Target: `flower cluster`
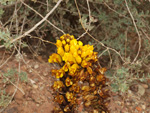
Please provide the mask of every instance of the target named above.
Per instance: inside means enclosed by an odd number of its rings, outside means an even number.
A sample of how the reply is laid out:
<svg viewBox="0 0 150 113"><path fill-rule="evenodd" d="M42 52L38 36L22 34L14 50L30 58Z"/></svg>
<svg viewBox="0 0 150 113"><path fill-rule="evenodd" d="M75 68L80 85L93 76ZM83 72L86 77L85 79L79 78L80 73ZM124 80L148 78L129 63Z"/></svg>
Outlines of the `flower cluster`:
<svg viewBox="0 0 150 113"><path fill-rule="evenodd" d="M104 107L104 103L103 100L106 96L105 97L106 90L101 89L105 86L106 77L105 79L104 74L106 70L105 68L100 68L97 64L97 60L98 60L97 56L97 52L93 52L94 48L93 49L93 45L83 45L82 41L77 41L74 37L73 35L65 34L59 38L61 40L57 40L56 44L57 48L57 53L53 53L48 59L49 63L57 63L62 67L59 69L55 69L51 70L52 74L53 77L54 75L56 79L57 77L57 81L55 81L53 85L53 89L58 93L55 97L55 101L58 102L61 107L62 111L66 113L69 112L69 113L77 107L77 103L79 96L83 98L84 103L85 107L89 107L96 99L99 104L99 105ZM101 108L100 106L100 110L102 110Z"/></svg>

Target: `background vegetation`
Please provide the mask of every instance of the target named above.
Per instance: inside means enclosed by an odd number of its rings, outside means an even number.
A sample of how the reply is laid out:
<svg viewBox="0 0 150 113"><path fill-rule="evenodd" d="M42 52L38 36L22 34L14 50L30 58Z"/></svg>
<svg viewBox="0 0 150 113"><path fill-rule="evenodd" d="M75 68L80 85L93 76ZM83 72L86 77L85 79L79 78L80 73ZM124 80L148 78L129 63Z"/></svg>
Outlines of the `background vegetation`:
<svg viewBox="0 0 150 113"><path fill-rule="evenodd" d="M56 41L62 34L67 33L74 35L77 39L83 41L85 45L88 43L94 45L95 49L99 54L99 60L102 67L106 67L108 71L106 75L109 80L108 86L110 86L111 90L116 92L123 93L128 90L133 83L146 81L149 77L150 57L150 36L149 38L150 30L150 7L149 9L150 2L147 0L62 0L0 0L0 48L10 51L15 54L17 50L21 51L28 50L33 55L47 55L47 59L50 54L55 51L54 49L50 50L50 48L55 48L54 44L47 43L45 40L52 42L56 42Z"/></svg>

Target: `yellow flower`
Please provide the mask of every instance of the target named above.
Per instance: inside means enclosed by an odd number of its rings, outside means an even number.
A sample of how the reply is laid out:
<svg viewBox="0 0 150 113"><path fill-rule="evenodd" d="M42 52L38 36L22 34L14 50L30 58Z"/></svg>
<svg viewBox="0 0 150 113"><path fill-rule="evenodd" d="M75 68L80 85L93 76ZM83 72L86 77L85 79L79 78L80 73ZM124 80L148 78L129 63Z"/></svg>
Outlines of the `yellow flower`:
<svg viewBox="0 0 150 113"><path fill-rule="evenodd" d="M62 44L65 45L66 43L66 41L64 40L62 40Z"/></svg>
<svg viewBox="0 0 150 113"><path fill-rule="evenodd" d="M70 42L70 45L75 46L77 46L77 40L76 39L72 39Z"/></svg>
<svg viewBox="0 0 150 113"><path fill-rule="evenodd" d="M58 78L62 78L64 74L64 70L62 69L60 69L56 72L55 77Z"/></svg>
<svg viewBox="0 0 150 113"><path fill-rule="evenodd" d="M67 87L72 85L73 83L69 77L67 77L65 81L65 83Z"/></svg>
<svg viewBox="0 0 150 113"><path fill-rule="evenodd" d="M66 72L69 70L70 64L69 62L66 62L62 69Z"/></svg>
<svg viewBox="0 0 150 113"><path fill-rule="evenodd" d="M81 46L83 46L83 43L80 41L78 41L78 45Z"/></svg>
<svg viewBox="0 0 150 113"><path fill-rule="evenodd" d="M73 34L72 36L71 34L70 39L73 40L74 38Z"/></svg>
<svg viewBox="0 0 150 113"><path fill-rule="evenodd" d="M93 49L94 49L92 44L92 46L88 45L86 45L81 48L82 50L82 52L81 57L84 58L89 55L90 57L93 53Z"/></svg>
<svg viewBox="0 0 150 113"><path fill-rule="evenodd" d="M70 48L70 53L75 54L73 53L77 53L77 48L75 46L71 45Z"/></svg>
<svg viewBox="0 0 150 113"><path fill-rule="evenodd" d="M73 98L73 93L71 93L67 92L66 95L66 97L69 103Z"/></svg>
<svg viewBox="0 0 150 113"><path fill-rule="evenodd" d="M63 95L61 95L57 94L55 97L55 101L59 103L60 104L61 104L65 101Z"/></svg>
<svg viewBox="0 0 150 113"><path fill-rule="evenodd" d="M82 52L83 51L79 50L77 52L80 56Z"/></svg>
<svg viewBox="0 0 150 113"><path fill-rule="evenodd" d="M54 63L54 62L59 63L63 62L62 61L61 57L59 57L61 56L55 53L54 53L49 57L48 62L50 63Z"/></svg>
<svg viewBox="0 0 150 113"><path fill-rule="evenodd" d="M67 44L63 47L65 48L65 52L69 52L69 45Z"/></svg>
<svg viewBox="0 0 150 113"><path fill-rule="evenodd" d="M65 38L63 34L60 38L62 40L66 39Z"/></svg>
<svg viewBox="0 0 150 113"><path fill-rule="evenodd" d="M88 64L88 62L84 60L83 60L81 64L82 67L86 67Z"/></svg>
<svg viewBox="0 0 150 113"><path fill-rule="evenodd" d="M62 46L62 42L59 40L57 40L56 45L57 47L61 47Z"/></svg>
<svg viewBox="0 0 150 113"><path fill-rule="evenodd" d="M57 69L53 69L51 70L52 76L55 76L58 70Z"/></svg>
<svg viewBox="0 0 150 113"><path fill-rule="evenodd" d="M95 63L98 59L97 58L97 52L93 52L93 54L92 55L87 57L85 60L88 61L93 60Z"/></svg>
<svg viewBox="0 0 150 113"><path fill-rule="evenodd" d="M62 57L64 54L64 49L62 47L58 47L57 49L57 53Z"/></svg>
<svg viewBox="0 0 150 113"><path fill-rule="evenodd" d="M72 63L71 64L76 62L75 59L71 53L65 53L63 57L63 61L68 62Z"/></svg>
<svg viewBox="0 0 150 113"><path fill-rule="evenodd" d="M78 54L75 58L77 63L80 64L82 60L80 56Z"/></svg>
<svg viewBox="0 0 150 113"><path fill-rule="evenodd" d="M69 69L69 73L70 75L74 75L76 71L79 67L78 64L73 64Z"/></svg>
<svg viewBox="0 0 150 113"><path fill-rule="evenodd" d="M64 85L62 81L55 81L53 85L53 87L56 91L58 88L60 91L63 86L64 88Z"/></svg>
<svg viewBox="0 0 150 113"><path fill-rule="evenodd" d="M70 41L69 37L67 40L66 38L66 42L69 43Z"/></svg>

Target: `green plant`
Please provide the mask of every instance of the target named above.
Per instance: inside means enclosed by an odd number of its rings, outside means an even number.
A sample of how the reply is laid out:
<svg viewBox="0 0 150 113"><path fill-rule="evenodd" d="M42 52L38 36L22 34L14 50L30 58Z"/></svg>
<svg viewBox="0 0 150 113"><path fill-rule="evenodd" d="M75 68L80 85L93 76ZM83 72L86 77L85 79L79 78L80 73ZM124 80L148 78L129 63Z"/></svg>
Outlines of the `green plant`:
<svg viewBox="0 0 150 113"><path fill-rule="evenodd" d="M2 75L3 79L3 83L12 82L12 83L16 82L16 80L17 76L15 75L20 75L18 76L21 81L23 82L27 82L28 80L27 73L22 71L20 73L15 69L8 69L7 72L3 73L5 74L0 74L1 77Z"/></svg>
<svg viewBox="0 0 150 113"><path fill-rule="evenodd" d="M0 88L0 107L5 107L9 102L11 98L10 96L6 94L5 90L1 90Z"/></svg>

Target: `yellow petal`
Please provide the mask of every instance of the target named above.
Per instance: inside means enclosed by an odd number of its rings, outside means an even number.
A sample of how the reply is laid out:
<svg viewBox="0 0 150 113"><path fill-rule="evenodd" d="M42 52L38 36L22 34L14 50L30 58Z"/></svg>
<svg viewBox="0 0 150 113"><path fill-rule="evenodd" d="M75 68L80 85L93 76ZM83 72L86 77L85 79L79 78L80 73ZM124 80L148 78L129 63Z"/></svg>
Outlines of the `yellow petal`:
<svg viewBox="0 0 150 113"><path fill-rule="evenodd" d="M63 57L63 61L71 63L75 63L76 62L75 59L71 53L65 53Z"/></svg>
<svg viewBox="0 0 150 113"><path fill-rule="evenodd" d="M78 45L81 46L83 46L83 43L80 41L78 41Z"/></svg>
<svg viewBox="0 0 150 113"><path fill-rule="evenodd" d="M49 57L48 62L50 63L54 63L54 62L59 63L63 62L62 61L61 57L59 57L61 56L55 53L54 53Z"/></svg>
<svg viewBox="0 0 150 113"><path fill-rule="evenodd" d="M69 69L69 73L70 75L74 75L76 71L79 67L77 64L73 64Z"/></svg>
<svg viewBox="0 0 150 113"><path fill-rule="evenodd" d="M65 47L64 47L66 52L69 52L69 45L67 44L66 43Z"/></svg>
<svg viewBox="0 0 150 113"><path fill-rule="evenodd" d="M64 55L64 49L62 47L58 47L57 52L61 57Z"/></svg>
<svg viewBox="0 0 150 113"><path fill-rule="evenodd" d="M78 54L75 58L77 63L80 64L82 60L80 56Z"/></svg>
<svg viewBox="0 0 150 113"><path fill-rule="evenodd" d="M74 39L70 41L70 45L75 46L77 45L77 41L78 40Z"/></svg>
<svg viewBox="0 0 150 113"><path fill-rule="evenodd" d="M67 91L66 96L67 100L70 102L73 98L73 94L68 92Z"/></svg>
<svg viewBox="0 0 150 113"><path fill-rule="evenodd" d="M62 46L62 42L59 40L57 40L56 45L57 47L61 47Z"/></svg>
<svg viewBox="0 0 150 113"><path fill-rule="evenodd" d="M69 77L67 77L65 81L65 83L67 87L72 85L73 83Z"/></svg>
<svg viewBox="0 0 150 113"><path fill-rule="evenodd" d="M65 45L66 43L66 41L64 40L62 40L62 44Z"/></svg>

